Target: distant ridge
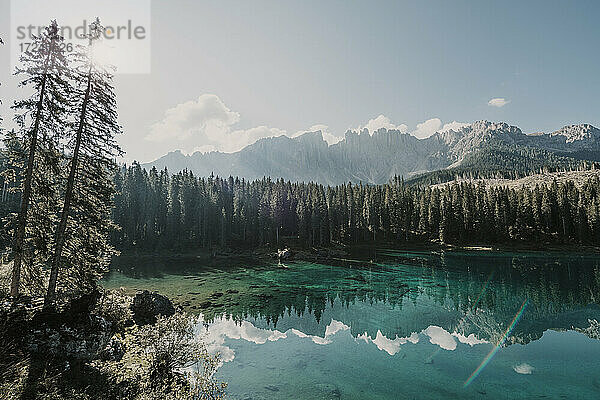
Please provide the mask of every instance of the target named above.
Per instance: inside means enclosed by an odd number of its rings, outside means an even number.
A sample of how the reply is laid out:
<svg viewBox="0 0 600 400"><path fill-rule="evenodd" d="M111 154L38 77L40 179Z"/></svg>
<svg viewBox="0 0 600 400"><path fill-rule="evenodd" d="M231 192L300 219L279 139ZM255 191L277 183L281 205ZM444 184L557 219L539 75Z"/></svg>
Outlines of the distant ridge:
<svg viewBox="0 0 600 400"><path fill-rule="evenodd" d="M570 125L551 133L524 134L518 127L501 122L478 121L459 129L436 133L427 139L418 139L412 135L395 130L380 129L372 134L365 130L361 132L348 131L342 141L330 146L324 141L321 131L309 132L294 138L283 136L262 139L235 153L210 152L185 155L179 151L175 151L142 166L148 168L167 169L173 173L186 169L199 176L237 176L248 179L259 179L264 177L279 178L292 181L315 181L323 184L334 185L351 181L372 184L385 183L395 176L411 177L424 173L460 167L491 168L520 171L534 170L543 166L575 165L578 160L600 161L600 130L590 124Z"/></svg>

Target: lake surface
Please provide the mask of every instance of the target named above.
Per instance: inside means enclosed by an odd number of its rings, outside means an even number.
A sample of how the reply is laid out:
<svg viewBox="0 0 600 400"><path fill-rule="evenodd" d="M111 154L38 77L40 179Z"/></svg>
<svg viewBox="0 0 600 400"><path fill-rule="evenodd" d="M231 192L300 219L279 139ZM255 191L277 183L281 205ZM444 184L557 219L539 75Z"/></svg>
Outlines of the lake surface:
<svg viewBox="0 0 600 400"><path fill-rule="evenodd" d="M304 262L291 262L282 267L275 264L242 259L209 264L193 257L158 259L125 258L118 260L105 283L106 287L156 290L171 297L186 309L199 315L198 330L213 351L220 352L223 362L218 377L229 383L228 394L231 399L474 399L600 399L600 257L596 255L533 252L521 253L475 251L463 252L410 252L381 249L360 259L328 265Z"/></svg>

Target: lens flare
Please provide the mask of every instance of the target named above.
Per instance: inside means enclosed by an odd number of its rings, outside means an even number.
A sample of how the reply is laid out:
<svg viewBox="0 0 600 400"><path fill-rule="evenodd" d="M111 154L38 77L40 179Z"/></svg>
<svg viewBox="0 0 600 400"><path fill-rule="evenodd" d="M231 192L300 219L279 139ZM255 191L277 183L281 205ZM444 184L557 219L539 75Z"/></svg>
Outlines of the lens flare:
<svg viewBox="0 0 600 400"><path fill-rule="evenodd" d="M526 307L528 303L528 298L522 304L519 310L514 317L512 321L509 325L506 331L496 345L484 359L481 363L469 377L464 383L463 387L467 387L480 373L491 360L501 347L506 341L512 331L522 316Z"/></svg>

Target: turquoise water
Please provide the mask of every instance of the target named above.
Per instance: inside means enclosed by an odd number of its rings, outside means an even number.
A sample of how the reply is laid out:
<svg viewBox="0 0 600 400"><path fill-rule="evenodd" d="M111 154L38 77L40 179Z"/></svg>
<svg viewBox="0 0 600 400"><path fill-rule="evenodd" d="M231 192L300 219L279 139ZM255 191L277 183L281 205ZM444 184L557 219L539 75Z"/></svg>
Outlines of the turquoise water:
<svg viewBox="0 0 600 400"><path fill-rule="evenodd" d="M223 362L218 372L219 378L229 382L228 393L232 399L447 399L522 399L539 398L600 399L600 305L600 256L557 253L442 252L436 253L380 250L359 259L327 265L302 262L288 263L284 267L247 260L210 265L191 259L150 262L123 261L105 284L110 287L124 286L131 289L147 288L168 294L188 310L199 314L198 330L213 352L220 352Z"/></svg>

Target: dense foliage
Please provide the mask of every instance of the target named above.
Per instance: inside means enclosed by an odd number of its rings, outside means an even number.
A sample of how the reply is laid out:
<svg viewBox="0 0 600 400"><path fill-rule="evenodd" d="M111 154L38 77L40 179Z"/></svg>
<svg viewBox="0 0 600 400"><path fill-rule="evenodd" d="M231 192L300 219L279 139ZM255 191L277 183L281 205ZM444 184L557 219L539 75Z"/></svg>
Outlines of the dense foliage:
<svg viewBox="0 0 600 400"><path fill-rule="evenodd" d="M2 167L2 209L6 227L3 233L3 242L11 247L7 252L12 260L11 295L15 299L23 292L37 296L46 288L46 304L51 307L57 293L64 298L94 289L100 275L108 266L113 250L108 241L111 228L110 210L112 206L114 157L121 153L113 138L121 130L117 122L116 99L113 89L112 75L91 60L92 38L102 27L97 19L88 44L73 54L66 52L58 23L53 20L42 34L34 39L36 45L23 54L15 74L21 78L20 86L28 88L27 97L14 101L16 129L5 133ZM48 282L45 275L48 265L52 268Z"/></svg>
<svg viewBox="0 0 600 400"><path fill-rule="evenodd" d="M600 179L592 179L578 187L572 182L543 184L533 188L493 188L473 183L451 184L441 187L409 187L399 178L386 185L373 186L350 184L328 187L312 183L291 183L267 178L251 182L233 178L223 179L218 177L198 178L186 171L170 176L167 171L145 170L135 163L130 167L120 169L115 178L117 193L112 217L122 229L113 235L113 244L122 249L194 248L216 246L255 246L295 241L303 245L326 245L338 242L348 244L375 241L403 242L414 240L433 240L448 243L504 243L514 241L542 243L597 243L600 239Z"/></svg>
<svg viewBox="0 0 600 400"><path fill-rule="evenodd" d="M58 23L53 20L23 56L16 72L28 96L14 102L16 128L4 134L4 147L0 161L2 190L0 211L5 224L2 234L2 243L8 247L0 264L0 398L43 399L154 399L223 398L225 385L213 379L219 362L218 357L209 355L193 331L197 320L182 313L159 319L154 326L139 327L131 315L130 298L100 290L98 281L115 252L109 241L109 233L115 229L111 217L114 188L112 177L117 166L114 158L121 153L114 136L120 132L112 74L92 60L93 42L100 39L103 28L98 19L90 26L89 43L72 54L66 52Z"/></svg>

